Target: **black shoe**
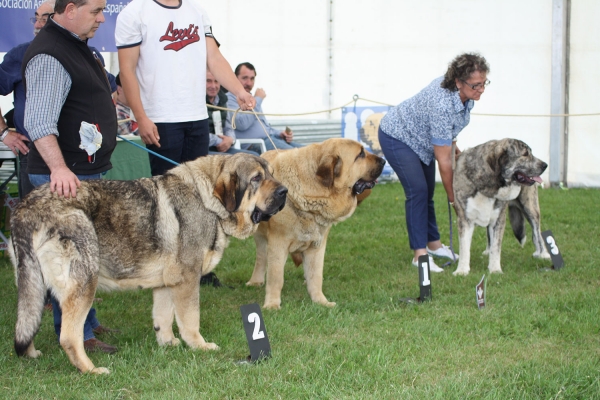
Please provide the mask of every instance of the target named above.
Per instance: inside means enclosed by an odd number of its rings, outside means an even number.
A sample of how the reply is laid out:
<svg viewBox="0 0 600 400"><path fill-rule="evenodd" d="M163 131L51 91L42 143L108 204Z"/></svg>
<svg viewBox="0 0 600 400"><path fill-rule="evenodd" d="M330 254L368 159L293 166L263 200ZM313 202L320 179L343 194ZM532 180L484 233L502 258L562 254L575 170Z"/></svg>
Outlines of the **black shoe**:
<svg viewBox="0 0 600 400"><path fill-rule="evenodd" d="M214 272L211 272L201 277L200 281L200 285L211 285L211 283L213 287L221 287L223 286L219 280Z"/></svg>

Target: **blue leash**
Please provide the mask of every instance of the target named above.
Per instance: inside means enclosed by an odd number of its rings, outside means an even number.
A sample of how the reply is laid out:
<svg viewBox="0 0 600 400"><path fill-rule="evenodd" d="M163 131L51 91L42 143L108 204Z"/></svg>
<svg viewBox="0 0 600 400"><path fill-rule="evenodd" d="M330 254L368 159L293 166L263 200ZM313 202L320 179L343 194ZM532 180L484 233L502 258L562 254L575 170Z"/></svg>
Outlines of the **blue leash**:
<svg viewBox="0 0 600 400"><path fill-rule="evenodd" d="M174 161L155 152L146 148L146 147L140 145L130 140L126 139L122 136L121 135L117 135L117 137L137 147L146 151L151 154L171 163L177 166L181 164Z"/></svg>

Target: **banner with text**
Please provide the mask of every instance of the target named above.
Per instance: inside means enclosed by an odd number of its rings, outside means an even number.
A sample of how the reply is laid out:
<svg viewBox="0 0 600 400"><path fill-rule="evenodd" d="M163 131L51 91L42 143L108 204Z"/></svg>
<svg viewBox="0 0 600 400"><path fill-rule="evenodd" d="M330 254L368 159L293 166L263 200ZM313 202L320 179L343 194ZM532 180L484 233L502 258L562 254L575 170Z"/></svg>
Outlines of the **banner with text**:
<svg viewBox="0 0 600 400"><path fill-rule="evenodd" d="M36 10L43 1L41 0L0 0L0 52L7 52L14 47L22 43L27 42L32 40L34 36L33 31L34 27L30 20L34 16ZM105 22L101 24L94 38L89 40L89 45L94 47L103 52L117 52L115 43L114 34L117 17L119 13L129 2L108 0L107 5L104 11Z"/></svg>

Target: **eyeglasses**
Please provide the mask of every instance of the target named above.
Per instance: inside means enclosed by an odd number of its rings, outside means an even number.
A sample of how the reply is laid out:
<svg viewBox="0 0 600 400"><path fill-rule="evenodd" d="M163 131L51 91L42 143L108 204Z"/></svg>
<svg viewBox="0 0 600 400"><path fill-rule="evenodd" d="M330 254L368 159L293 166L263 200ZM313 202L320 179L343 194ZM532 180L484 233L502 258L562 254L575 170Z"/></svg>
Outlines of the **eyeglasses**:
<svg viewBox="0 0 600 400"><path fill-rule="evenodd" d="M470 84L463 80L462 81L462 82L472 89L478 91L486 87L491 83L490 80L487 80L483 83L479 83L474 85Z"/></svg>
<svg viewBox="0 0 600 400"><path fill-rule="evenodd" d="M37 16L30 18L31 23L34 24L39 21L40 22L45 24L47 21L50 15L50 13L46 13L44 14L43 14L39 17Z"/></svg>

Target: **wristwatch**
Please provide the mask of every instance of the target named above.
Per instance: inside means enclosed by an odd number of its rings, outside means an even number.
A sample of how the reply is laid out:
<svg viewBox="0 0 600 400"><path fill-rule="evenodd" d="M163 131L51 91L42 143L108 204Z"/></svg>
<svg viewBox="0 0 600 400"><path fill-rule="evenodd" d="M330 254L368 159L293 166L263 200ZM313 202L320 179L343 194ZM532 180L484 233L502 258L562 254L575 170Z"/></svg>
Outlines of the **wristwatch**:
<svg viewBox="0 0 600 400"><path fill-rule="evenodd" d="M0 141L2 141L3 142L6 137L7 136L9 132L9 128L7 127L3 129L0 136Z"/></svg>

